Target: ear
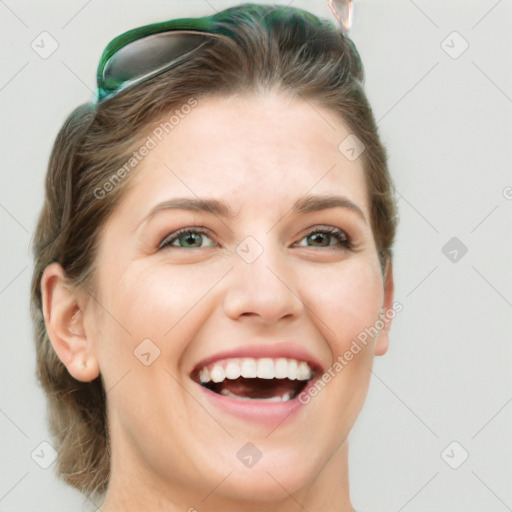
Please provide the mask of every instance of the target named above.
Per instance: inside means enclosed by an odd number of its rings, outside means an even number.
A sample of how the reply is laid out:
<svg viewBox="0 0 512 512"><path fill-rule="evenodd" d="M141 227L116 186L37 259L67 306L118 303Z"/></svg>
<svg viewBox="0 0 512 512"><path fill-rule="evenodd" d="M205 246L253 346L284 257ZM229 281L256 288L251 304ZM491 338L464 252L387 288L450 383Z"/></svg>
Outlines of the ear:
<svg viewBox="0 0 512 512"><path fill-rule="evenodd" d="M393 311L394 283L392 265L389 259L386 264L384 275L384 301L382 309L383 315L381 315L381 320L384 325L379 334L376 341L374 353L379 356L384 355L387 351L389 347L389 334L394 313L392 317L389 312Z"/></svg>
<svg viewBox="0 0 512 512"><path fill-rule="evenodd" d="M98 362L92 350L91 340L87 336L84 318L85 301L67 282L65 274L60 264L52 262L44 271L41 280L41 286L43 314L47 332L55 352L73 377L80 381L86 382L91 381L100 375Z"/></svg>

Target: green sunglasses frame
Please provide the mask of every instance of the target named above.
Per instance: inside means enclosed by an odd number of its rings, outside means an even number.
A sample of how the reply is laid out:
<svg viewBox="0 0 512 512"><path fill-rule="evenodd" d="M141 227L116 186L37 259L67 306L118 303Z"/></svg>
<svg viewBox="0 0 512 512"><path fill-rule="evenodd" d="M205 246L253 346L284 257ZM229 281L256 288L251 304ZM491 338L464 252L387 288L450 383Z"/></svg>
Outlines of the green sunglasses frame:
<svg viewBox="0 0 512 512"><path fill-rule="evenodd" d="M147 74L127 80L118 80L107 78L106 72L113 57L122 49L130 44L148 37L170 32L196 34L218 38L229 37L228 31L219 27L217 22L210 17L202 18L185 18L150 24L130 30L116 37L107 45L102 54L97 71L97 86L96 99L98 103L110 98L115 94L167 70L183 60L191 51L186 52L170 62L166 66L158 68Z"/></svg>
<svg viewBox="0 0 512 512"><path fill-rule="evenodd" d="M108 77L108 68L116 54L132 43L160 34L172 32L184 34L205 35L205 43L209 37L220 39L233 40L233 32L229 27L233 8L213 15L196 18L183 18L150 24L132 29L116 37L108 43L101 56L97 71L97 79L96 102L98 104L109 99L118 93L160 74L172 68L185 60L191 53L204 44L199 44L191 50L187 50L164 64L141 75L125 78ZM244 6L244 11L237 12L237 18L259 16L270 25L276 17L285 20L287 11L285 7L278 9L269 13L268 8L262 5L249 4ZM305 11L300 11L300 15L306 20L318 25L326 22Z"/></svg>

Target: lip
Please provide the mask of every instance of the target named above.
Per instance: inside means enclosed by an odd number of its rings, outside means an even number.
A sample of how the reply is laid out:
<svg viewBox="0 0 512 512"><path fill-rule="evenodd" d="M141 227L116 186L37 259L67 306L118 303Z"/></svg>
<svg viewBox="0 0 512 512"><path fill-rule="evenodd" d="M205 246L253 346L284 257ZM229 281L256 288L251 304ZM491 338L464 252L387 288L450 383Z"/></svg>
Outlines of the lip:
<svg viewBox="0 0 512 512"><path fill-rule="evenodd" d="M236 417L251 423L265 426L269 428L274 428L285 421L294 417L302 410L305 404L301 403L297 397L285 402L270 402L255 400L250 401L238 400L218 394L201 385L196 378L201 368L223 359L248 357L253 358L261 358L265 357L294 359L307 362L313 371L313 375L302 392L306 392L315 382L323 372L323 366L316 357L311 354L308 350L294 342L275 342L269 343L263 343L247 345L218 352L199 361L189 374L192 381L200 388L201 392L207 401L223 413Z"/></svg>
<svg viewBox="0 0 512 512"><path fill-rule="evenodd" d="M249 422L253 425L256 424L272 429L284 424L285 420L291 420L299 414L307 404L301 402L298 397L285 402L269 402L254 400L250 401L238 400L218 394L196 383L199 387L207 400L222 412ZM307 392L310 387L317 381L319 375L314 375L309 381L302 393Z"/></svg>

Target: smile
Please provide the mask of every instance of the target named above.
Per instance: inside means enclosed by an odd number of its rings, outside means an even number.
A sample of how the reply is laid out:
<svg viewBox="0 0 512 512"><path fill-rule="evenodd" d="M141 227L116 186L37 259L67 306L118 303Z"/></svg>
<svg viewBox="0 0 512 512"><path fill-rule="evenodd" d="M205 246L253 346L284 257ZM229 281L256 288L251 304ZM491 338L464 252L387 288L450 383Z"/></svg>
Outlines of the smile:
<svg viewBox="0 0 512 512"><path fill-rule="evenodd" d="M295 359L282 357L276 358L265 357L259 358L241 357L222 359L201 367L196 371L192 378L204 387L215 393L235 400L269 402L285 402L295 399L304 389L315 373L308 362Z"/></svg>

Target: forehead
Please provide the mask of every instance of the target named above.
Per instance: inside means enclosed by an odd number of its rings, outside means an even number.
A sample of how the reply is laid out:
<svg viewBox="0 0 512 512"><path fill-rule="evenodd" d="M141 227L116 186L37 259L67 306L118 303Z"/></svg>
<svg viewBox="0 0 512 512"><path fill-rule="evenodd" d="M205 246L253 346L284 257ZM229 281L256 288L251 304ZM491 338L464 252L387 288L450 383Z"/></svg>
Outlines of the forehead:
<svg viewBox="0 0 512 512"><path fill-rule="evenodd" d="M141 214L156 202L184 196L223 199L231 204L234 211L257 209L258 213L287 209L298 197L308 194L342 194L358 204L364 212L368 210L364 173L361 158L351 161L340 152L339 145L351 133L342 119L334 113L306 101L275 94L199 99L196 106L180 116L176 116L169 132L159 140L152 134L156 144L136 169L124 202ZM171 117L172 113L162 119L164 123Z"/></svg>

